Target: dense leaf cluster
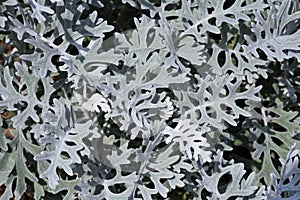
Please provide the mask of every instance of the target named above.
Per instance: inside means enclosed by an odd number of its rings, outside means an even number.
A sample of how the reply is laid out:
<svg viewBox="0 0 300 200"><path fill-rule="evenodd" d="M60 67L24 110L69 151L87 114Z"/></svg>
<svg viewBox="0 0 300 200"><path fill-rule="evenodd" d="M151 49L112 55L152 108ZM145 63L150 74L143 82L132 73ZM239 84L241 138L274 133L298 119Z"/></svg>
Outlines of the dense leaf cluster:
<svg viewBox="0 0 300 200"><path fill-rule="evenodd" d="M96 0L2 0L0 4L0 114L0 184L4 189L0 200L24 198L24 194L33 194L33 199L108 199L220 199L300 199L300 119L299 115L300 25L300 2L295 0L121 0L100 1Z"/></svg>

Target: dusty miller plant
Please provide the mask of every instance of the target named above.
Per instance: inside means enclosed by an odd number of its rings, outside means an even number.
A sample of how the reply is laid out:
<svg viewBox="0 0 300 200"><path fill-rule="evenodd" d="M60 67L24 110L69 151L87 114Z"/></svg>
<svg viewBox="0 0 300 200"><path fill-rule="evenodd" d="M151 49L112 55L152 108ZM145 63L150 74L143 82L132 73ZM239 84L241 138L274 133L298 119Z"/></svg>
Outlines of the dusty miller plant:
<svg viewBox="0 0 300 200"><path fill-rule="evenodd" d="M238 199L300 199L299 83L300 41L300 4L298 0L133 0L111 1L83 0L2 0L0 4L1 57L0 70L0 184L5 189L0 199L23 198L25 194L33 194L33 199L108 199L209 199L213 200Z"/></svg>

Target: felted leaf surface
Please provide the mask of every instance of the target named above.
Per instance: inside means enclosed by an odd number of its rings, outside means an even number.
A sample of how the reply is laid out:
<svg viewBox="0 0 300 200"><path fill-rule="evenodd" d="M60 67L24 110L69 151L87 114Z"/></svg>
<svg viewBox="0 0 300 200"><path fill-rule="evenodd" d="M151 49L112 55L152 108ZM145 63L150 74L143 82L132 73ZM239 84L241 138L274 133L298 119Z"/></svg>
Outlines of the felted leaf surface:
<svg viewBox="0 0 300 200"><path fill-rule="evenodd" d="M29 166L27 162L31 162L24 155L24 151L32 153L30 150L33 146L37 148L39 147L32 144L28 145L28 139L26 139L22 130L18 129L17 131L13 131L16 136L15 140L10 145L16 150L11 153L5 152L1 153L1 159L2 163L0 167L1 177L1 184L5 184L7 187L3 195L1 195L1 199L9 198L14 197L18 199L26 192L28 188L26 179L30 180L33 183L38 181L38 179L33 172L30 171ZM15 186L13 182L16 182ZM37 153L38 151L34 152Z"/></svg>
<svg viewBox="0 0 300 200"><path fill-rule="evenodd" d="M280 159L282 166L280 173L279 180L274 173L273 175L272 173L272 185L274 188L269 187L267 193L267 198L271 200L276 200L287 199L285 200L299 199L300 197L299 180L300 182L300 169L299 165L300 151L293 146L287 155L286 159Z"/></svg>
<svg viewBox="0 0 300 200"><path fill-rule="evenodd" d="M254 10L261 10L267 6L261 1L256 1L252 4L248 4L245 0L239 0L235 1L229 8L224 9L224 5L225 1L217 1L213 0L211 1L207 0L202 2L193 3L189 0L190 1L182 1L182 11L180 14L181 18L188 19L191 23L191 25L186 24L187 28L184 32L184 34L189 34L194 35L198 42L204 42L206 37L202 37L205 36L207 32L218 34L221 33L219 29L222 23L227 23L233 25L238 25L238 20L249 21L250 19L248 13ZM211 23L213 18L216 23Z"/></svg>
<svg viewBox="0 0 300 200"><path fill-rule="evenodd" d="M179 121L176 127L173 129L170 127L166 127L164 131L163 132L166 136L167 134L166 142L167 144L172 142L177 143L179 143L179 147L180 151L186 153L189 159L195 159L196 161L200 158L202 162L210 162L211 160L210 156L211 152L205 150L205 148L210 146L205 137L204 138L204 133L205 133L210 130L209 128L201 127L201 129L197 131L198 127L199 126L195 124L191 124L189 120L185 120L183 121Z"/></svg>
<svg viewBox="0 0 300 200"><path fill-rule="evenodd" d="M37 17L40 21L41 31L54 31L49 37L45 37L43 32L38 34L35 32L34 27L30 26L26 22L22 23L17 19L11 18L17 28L15 30L19 32L20 38L26 32L35 37L23 40L35 47L33 53L21 55L21 58L32 63L32 68L38 77L45 77L48 72L57 72L57 65L53 61L56 56L60 57L57 59L66 65L60 68L70 71L70 77L73 73L81 71L83 76L85 76L84 66L95 62L94 52L99 50L101 46L91 47L91 54L88 54L89 48L85 48L81 45L85 37L94 37L96 41L100 38L104 38L104 33L113 30L112 26L107 25L107 22L100 18L97 19L97 13L95 12L91 13L88 18L80 19L84 7L83 5L78 6L75 2L60 2L56 8L56 12L53 14L53 10L48 7L39 4L34 1L30 1L31 5L40 8L33 15ZM47 12L54 15L46 16L57 23L51 23L45 21L41 12ZM97 64L108 62L106 61L104 56L98 56ZM78 52L78 57L74 56L73 53L69 52L70 47L76 48ZM83 62L74 62L74 57L82 61L82 58L86 57ZM98 2L91 2L94 4L101 7ZM56 40L62 40L57 44Z"/></svg>
<svg viewBox="0 0 300 200"><path fill-rule="evenodd" d="M295 143L299 148L300 142L293 137L298 131L300 122L296 112L288 112L283 109L283 104L278 100L276 100L277 106L263 109L263 114L260 116L263 121L263 125L256 120L253 119L252 126L249 130L252 135L249 139L254 140L254 151L252 155L254 159L262 159L262 165L256 178L263 178L269 186L271 183L271 179L270 174L273 173L278 177L279 173L274 162L273 151L282 158L286 158L289 148L290 150ZM263 136L264 140L261 142L256 141L259 137ZM270 116L276 114L274 117L270 118Z"/></svg>
<svg viewBox="0 0 300 200"><path fill-rule="evenodd" d="M300 12L296 5L297 3L292 0L287 1L282 1L279 6L273 2L269 1L270 8L267 12L264 18L264 12L254 11L255 18L255 22L252 26L252 30L255 35L255 40L246 35L245 34L245 38L249 45L243 47L246 53L252 53L254 56L259 57L257 50L259 49L263 51L269 60L275 60L282 61L289 58L296 57L298 61L300 60L298 52L299 53L300 48L299 44L300 32L294 25L295 21L299 20L300 16Z"/></svg>
<svg viewBox="0 0 300 200"><path fill-rule="evenodd" d="M33 74L30 74L28 71L27 66L16 63L15 66L17 70L16 75L20 77L20 81L17 81L16 77L11 75L7 66L4 70L4 80L2 80L5 84L0 83L0 94L2 99L0 102L0 106L6 106L8 110L13 111L17 110L21 110L21 113L12 118L14 128L15 127L21 128L25 126L25 121L29 118L33 119L35 122L39 122L39 117L36 112L35 107L37 106L42 107L42 103L38 99L36 93L37 84L39 79ZM21 88L25 85L27 89L22 91ZM15 88L13 84L14 83L18 86ZM22 110L19 108L23 108Z"/></svg>
<svg viewBox="0 0 300 200"><path fill-rule="evenodd" d="M89 111L93 111L100 112L99 108L97 107L99 106L103 112L110 112L110 108L108 104L108 101L101 95L97 93L93 95L92 95L90 99L82 104L83 108L88 110Z"/></svg>
<svg viewBox="0 0 300 200"><path fill-rule="evenodd" d="M254 95L262 88L260 87L256 87L253 85L247 90L243 92L237 92L237 89L241 83L241 81L237 81L234 83L232 83L232 77L226 76L213 78L209 74L205 78L197 77L197 83L194 90L190 90L186 92L182 92L182 99L179 105L182 110L181 112L185 118L190 118L193 122L201 124L204 123L209 125L213 127L220 128L224 126L223 122L226 122L234 126L237 124L235 120L241 115L246 116L250 116L250 113L243 109L239 107L236 103L237 100L245 99L250 99L254 101L259 101L259 98Z"/></svg>
<svg viewBox="0 0 300 200"><path fill-rule="evenodd" d="M127 130L131 125L135 124L137 127L133 134L132 138L135 138L138 131L137 129L142 129L147 131L153 122L157 120L167 120L165 113L169 113L171 111L170 102L167 98L165 92L159 93L156 92L158 88L167 88L172 84L182 83L189 79L183 75L178 74L177 70L162 65L161 61L157 53L153 53L153 55L143 63L136 63L135 68L129 69L126 75L116 73L116 75L107 77L107 83L99 86L98 88L104 91L105 95L113 95L110 99L110 105L112 105L112 112L107 114L107 117L112 117L120 127L121 130Z"/></svg>
<svg viewBox="0 0 300 200"><path fill-rule="evenodd" d="M299 67L299 0L222 0L130 0L114 1L80 0L65 1L61 0L29 0L23 1L5 0L0 2L0 132L0 185L5 185L6 189L0 199L21 199L23 194L33 191L34 199L82 199L91 200L108 199L184 199L183 195L190 199L299 199L299 151ZM238 158L233 161L226 161L227 157ZM5 117L5 112L11 113L12 117ZM272 101L279 98L282 102ZM6 130L12 130L10 136ZM253 153L244 155L244 151Z"/></svg>
<svg viewBox="0 0 300 200"><path fill-rule="evenodd" d="M125 56L125 60L129 60L130 59L133 61L129 61L132 63L137 61L137 59L133 59L134 54L139 61L140 62L145 62L149 54L154 51L163 47L163 45L161 41L161 36L160 38L158 34L154 27L155 27L155 21L146 17L147 16L144 16L139 20L135 18L134 21L137 29L126 33L130 36L125 37L127 36L124 34L116 34L116 37L120 45L117 46L117 48L126 52L129 54ZM127 64L126 61L125 64ZM130 63L129 66L131 65Z"/></svg>
<svg viewBox="0 0 300 200"><path fill-rule="evenodd" d="M44 12L48 14L54 14L54 12L51 8L44 6L40 4L34 0L29 0L29 5L31 6L33 10L32 17L37 19L39 23L40 22L44 21L46 20L42 13Z"/></svg>
<svg viewBox="0 0 300 200"><path fill-rule="evenodd" d="M72 176L73 172L71 166L72 164L77 163L82 163L81 159L78 153L81 151L84 155L88 155L89 153L88 147L83 143L82 139L88 136L97 137L96 135L97 129L89 129L91 126L91 121L90 121L83 125L81 124L76 124L73 130L73 123L70 114L69 109L70 109L69 105L55 100L54 103L55 107L53 107L48 111L50 116L44 119L44 123L42 127L43 131L44 131L43 136L39 141L47 148L39 154L34 157L37 162L48 160L50 164L47 169L40 174L40 178L48 178L48 183L50 188L54 189L56 185L58 185L59 176L57 173L57 169L60 168L64 170L68 175ZM87 127L88 129L84 128Z"/></svg>
<svg viewBox="0 0 300 200"><path fill-rule="evenodd" d="M130 173L126 175L122 175L120 168L116 167L117 169L113 175L109 173L111 169L105 169L105 166L101 165L101 163L95 164L91 162L87 165L86 171L88 171L90 175L86 175L82 181L79 185L81 189L80 193L83 198L88 199L96 200L97 199L105 199L103 198L110 199L126 199L130 197L133 189L133 185L135 180L136 180L137 176L135 172ZM103 189L96 191L94 187L101 186Z"/></svg>
<svg viewBox="0 0 300 200"><path fill-rule="evenodd" d="M254 176L255 176L254 172L250 174L247 178L243 178L246 172L242 163L234 163L230 162L226 164L225 163L222 157L222 153L218 151L218 153L215 157L214 161L215 161L212 175L207 174L203 168L199 169L203 180L199 180L199 184L201 184L211 195L207 198L212 200L215 199L228 199L231 197L248 197L256 191L257 187L253 185ZM230 178L225 179L221 180L222 176L229 176Z"/></svg>
<svg viewBox="0 0 300 200"><path fill-rule="evenodd" d="M212 49L212 53L207 63L212 69L214 73L220 76L227 74L234 73L237 79L243 79L247 78L247 82L251 83L260 75L265 78L267 78L267 70L263 68L268 62L255 57L251 54L247 54L244 52L242 52L242 45L244 41L243 37L243 33L239 33L233 28L228 28L227 26L223 26L220 30L221 30L221 41L219 45L213 43L211 49Z"/></svg>
<svg viewBox="0 0 300 200"><path fill-rule="evenodd" d="M167 148L160 150L160 151L156 157L149 163L149 169L141 172L145 176L149 176L149 177L154 185L154 191L158 192L162 197L167 198L167 193L171 190L163 184L163 180L167 180L165 182L169 183L171 188L175 188L176 186L180 187L184 186L184 182L180 179L184 177L184 175L177 172L174 172L170 167L176 163L180 157L178 154L174 154L174 150L176 153L176 145L168 145ZM147 190L151 193L153 193L153 190L148 188L144 188L144 190L146 189ZM145 192L142 193L142 194L146 196Z"/></svg>

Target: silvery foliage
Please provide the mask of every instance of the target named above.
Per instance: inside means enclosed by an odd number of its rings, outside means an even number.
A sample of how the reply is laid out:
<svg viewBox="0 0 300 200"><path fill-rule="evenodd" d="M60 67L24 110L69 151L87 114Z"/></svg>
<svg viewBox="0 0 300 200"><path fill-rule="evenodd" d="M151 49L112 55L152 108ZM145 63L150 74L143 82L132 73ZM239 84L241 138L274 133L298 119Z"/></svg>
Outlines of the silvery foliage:
<svg viewBox="0 0 300 200"><path fill-rule="evenodd" d="M277 178L273 173L272 177L273 185L276 186L272 189L270 186L268 189L267 195L269 199L275 200L276 199L299 199L300 197L299 186L300 176L299 163L300 153L299 149L295 149L294 145L291 150L288 154L286 159L280 159L281 165L282 163L282 168L280 172L280 176L278 181Z"/></svg>
<svg viewBox="0 0 300 200"><path fill-rule="evenodd" d="M234 1L206 0L165 0L156 2L148 0L123 0L115 4L140 11L140 16L131 18L133 28L125 28L126 24L111 25L110 16L100 16L108 8L105 3L113 1L100 2L95 0L23 0L5 0L0 3L1 56L0 97L1 126L0 145L0 185L7 186L0 199L20 198L25 192L33 192L35 199L48 199L50 194L55 194L57 199L164 199L179 188L183 188L191 199L299 199L299 131L300 119L298 110L300 45L300 4L298 0L238 0ZM240 147L246 149L249 155L243 155L244 151L239 152ZM10 53L5 49L10 45L14 46ZM11 135L4 134L9 129Z"/></svg>

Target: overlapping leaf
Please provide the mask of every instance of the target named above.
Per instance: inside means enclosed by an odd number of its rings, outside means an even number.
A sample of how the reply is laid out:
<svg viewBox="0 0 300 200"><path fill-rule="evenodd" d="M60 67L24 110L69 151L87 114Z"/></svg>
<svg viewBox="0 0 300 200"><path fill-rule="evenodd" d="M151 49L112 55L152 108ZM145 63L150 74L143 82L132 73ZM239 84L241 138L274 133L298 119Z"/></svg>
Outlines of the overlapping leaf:
<svg viewBox="0 0 300 200"><path fill-rule="evenodd" d="M17 70L16 75L21 78L19 82L16 77L11 75L9 71L9 67L4 68L4 80L1 81L5 83L0 85L0 95L1 97L0 106L5 106L7 110L14 111L21 111L18 115L12 118L14 128L15 127L25 128L25 122L30 118L34 120L35 122L39 122L40 119L35 108L36 106L43 107L42 102L38 98L36 94L37 85L39 78L33 74L29 73L26 65L24 64L16 63L15 66ZM26 86L26 90L22 90L23 86ZM18 86L15 88L14 83ZM24 102L26 103L24 106Z"/></svg>
<svg viewBox="0 0 300 200"><path fill-rule="evenodd" d="M239 0L235 1L229 8L224 9L224 5L225 1L211 1L207 0L200 2L200 1L192 3L193 2L189 0L187 1L182 1L182 11L180 14L181 18L188 20L191 24L186 24L187 28L184 32L184 34L190 34L194 36L200 42L205 42L207 38L207 32L219 34L222 23L230 24L235 26L238 25L239 20L248 21L250 20L250 16L246 15L254 10L261 10L267 6L261 1L256 1L250 4L249 4L244 0Z"/></svg>
<svg viewBox="0 0 300 200"><path fill-rule="evenodd" d="M26 132L26 136L21 129L15 130L17 131L12 131L16 138L8 145L12 148L16 150L10 153L6 152L1 152L1 167L0 165L1 173L1 184L5 184L7 187L3 195L2 194L0 199L9 199L14 197L19 199L28 189L28 184L27 180L29 180L33 183L39 181L34 172L31 171L28 163L32 163L32 158L26 158L23 152L27 152L34 155L40 152L41 148L37 145L31 143L30 139L26 138L29 134ZM41 187L39 184L34 187L37 192ZM38 192L34 196L38 198L39 193ZM16 182L16 185L13 183Z"/></svg>
<svg viewBox="0 0 300 200"><path fill-rule="evenodd" d="M296 25L299 23L300 13L299 9L297 6L297 2L292 0L284 1L280 2L280 5L275 5L276 1L272 2L271 0L267 2L269 2L270 9L266 11L266 17L264 17L265 11L254 11L255 18L255 22L252 26L252 30L256 38L254 39L246 35L245 38L248 44L244 46L245 53L251 53L257 57L260 57L257 50L259 49L263 51L269 60L274 60L283 61L284 59L288 59L296 57L298 61L300 60L299 53L300 48L299 44L300 40L300 32Z"/></svg>
<svg viewBox="0 0 300 200"><path fill-rule="evenodd" d="M237 100L246 99L255 101L259 101L259 98L255 95L262 87L256 87L253 85L247 90L243 92L237 92L237 88L241 85L241 81L237 81L234 83L232 83L232 77L226 76L219 78L214 78L209 75L208 74L205 78L197 77L197 82L198 82L195 86L195 90L190 90L186 92L182 89L182 97L181 101L179 105L184 118L190 118L193 122L201 124L205 123L213 127L220 128L225 127L223 121L235 126L237 124L235 120L241 115L246 116L250 116L249 112L239 107L236 103Z"/></svg>
<svg viewBox="0 0 300 200"><path fill-rule="evenodd" d="M210 145L207 141L204 135L206 132L210 131L210 129L206 127L201 127L201 129L197 131L198 127L199 126L195 124L191 124L189 120L185 120L183 121L179 121L176 127L173 129L170 127L166 127L163 133L167 136L166 141L167 144L172 142L173 143L179 143L179 148L183 153L187 154L188 158L196 160L201 159L202 162L210 162L211 160L210 155L211 157L211 153L210 151L206 151L205 148L210 146Z"/></svg>
<svg viewBox="0 0 300 200"><path fill-rule="evenodd" d="M280 159L281 165L282 163L282 168L280 174L279 181L277 178L274 173L273 175L272 173L272 185L274 188L273 190L270 186L268 189L267 195L268 199L273 200L289 199L299 199L300 197L299 180L300 182L300 170L299 163L300 151L293 146L287 155L287 159Z"/></svg>
<svg viewBox="0 0 300 200"><path fill-rule="evenodd" d="M262 166L257 175L257 179L264 178L265 182L269 185L271 184L271 179L270 174L272 173L278 176L279 174L275 163L274 152L281 158L286 158L289 150L295 143L298 148L300 144L299 140L295 139L294 136L298 133L300 122L299 117L296 117L298 112L290 112L284 111L282 101L281 103L278 99L277 103L277 107L263 108L262 113L257 120L253 120L249 130L252 135L250 138L253 142L254 139L254 146L255 150L252 155L255 160L260 159L262 160ZM264 138L262 142L258 142L258 138ZM245 122L246 127L249 126ZM277 116L271 116L275 114Z"/></svg>
<svg viewBox="0 0 300 200"><path fill-rule="evenodd" d="M71 176L73 175L72 166L75 163L81 163L82 161L79 155L79 151L84 155L89 155L89 148L83 143L82 139L86 137L90 136L90 139L97 137L97 130L91 128L91 120L85 124L74 124L70 111L70 105L66 105L59 101L55 99L54 104L55 106L51 108L48 112L44 117L44 123L41 128L44 132L41 137L40 142L45 146L45 150L40 153L41 154L35 156L35 160L39 162L47 160L51 163L48 168L40 174L40 178L47 178L50 188L54 189L56 185L58 185L59 176L57 173L57 169L60 168L64 170L67 174Z"/></svg>
<svg viewBox="0 0 300 200"><path fill-rule="evenodd" d="M194 165L199 171L202 180L196 180L200 184L196 186L199 188L197 195L199 199L201 198L203 189L206 189L209 193L207 195L208 199L219 199L240 198L249 198L255 192L257 188L254 184L254 180L255 172L251 173L247 178L244 178L246 172L244 169L244 165L241 163L226 162L223 158L223 152L217 152L217 155L214 156L214 165L212 169L211 175L206 172L205 169L200 166L199 167L199 163L194 163ZM227 179L221 179L225 177L223 176L227 176Z"/></svg>

